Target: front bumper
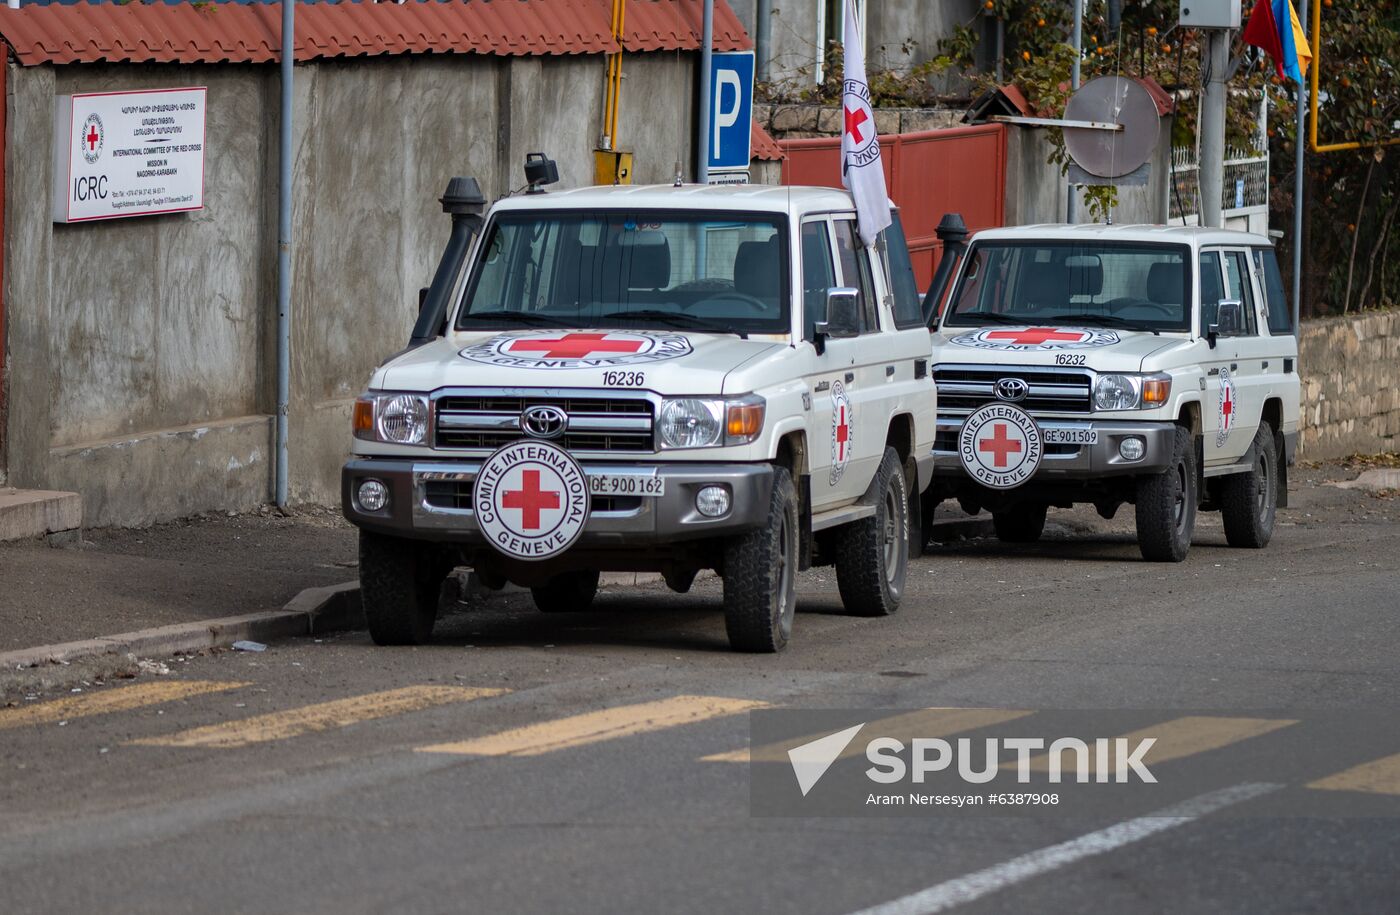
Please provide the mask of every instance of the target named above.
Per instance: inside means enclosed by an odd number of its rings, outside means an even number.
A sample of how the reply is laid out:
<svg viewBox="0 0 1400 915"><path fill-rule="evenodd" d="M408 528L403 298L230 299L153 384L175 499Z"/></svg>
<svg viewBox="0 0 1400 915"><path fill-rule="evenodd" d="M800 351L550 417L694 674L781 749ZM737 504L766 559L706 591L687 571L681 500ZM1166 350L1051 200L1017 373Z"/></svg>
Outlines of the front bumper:
<svg viewBox="0 0 1400 915"><path fill-rule="evenodd" d="M1160 472L1170 465L1173 455L1176 425L1168 422L1035 419L1040 429L1094 430L1099 434L1095 445L1047 445L1040 465L1031 481L1093 479L1107 476L1152 474ZM934 457L935 475L969 477L962 465L957 449L957 440L965 418L961 416L940 416L937 421ZM1127 437L1140 437L1146 444L1144 456L1136 461L1127 461L1119 453L1119 444Z"/></svg>
<svg viewBox="0 0 1400 915"><path fill-rule="evenodd" d="M628 464L579 462L586 473L622 473L653 469L667 482L663 497L596 499L575 548L644 547L735 534L756 528L766 522L773 477L772 465L683 463ZM482 463L478 461L423 461L361 458L348 461L342 469L342 508L347 520L364 529L395 536L486 545L471 508L470 490ZM730 513L717 518L704 517L695 508L695 495L701 487L718 484L729 486L732 496ZM354 497L361 481L373 478L385 483L391 494L387 505L376 513L362 510ZM443 500L442 489L456 485L467 497Z"/></svg>

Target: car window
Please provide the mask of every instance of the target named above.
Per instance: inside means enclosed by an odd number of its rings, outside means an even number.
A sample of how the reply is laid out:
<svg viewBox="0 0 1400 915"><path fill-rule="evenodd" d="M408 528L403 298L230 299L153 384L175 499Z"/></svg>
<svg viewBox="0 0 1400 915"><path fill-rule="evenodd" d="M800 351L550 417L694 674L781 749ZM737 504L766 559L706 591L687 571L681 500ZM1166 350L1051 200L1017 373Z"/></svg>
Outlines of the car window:
<svg viewBox="0 0 1400 915"><path fill-rule="evenodd" d="M781 217L743 213L644 211L521 211L498 215L491 221L456 318L458 330L523 327L626 328L710 326L723 330L770 333L788 332L786 243Z"/></svg>
<svg viewBox="0 0 1400 915"><path fill-rule="evenodd" d="M1267 315L1267 326L1270 334L1279 335L1289 335L1293 333L1291 305L1286 296L1275 250L1271 248L1256 248L1254 252L1255 265L1264 292Z"/></svg>
<svg viewBox="0 0 1400 915"><path fill-rule="evenodd" d="M884 255L890 281L894 304L894 325L901 330L924 326L922 299L919 294L913 266L899 214L895 212L890 226L881 233L880 248Z"/></svg>
<svg viewBox="0 0 1400 915"><path fill-rule="evenodd" d="M826 302L829 289L837 285L827 221L821 220L803 223L801 229L802 280L803 286L805 333L806 339L815 339L815 325L826 320Z"/></svg>
<svg viewBox="0 0 1400 915"><path fill-rule="evenodd" d="M857 240L856 221L843 219L835 221L836 239L843 286L857 288L859 309L862 316L862 333L878 329L874 291L866 249Z"/></svg>
<svg viewBox="0 0 1400 915"><path fill-rule="evenodd" d="M1189 329L1190 251L1185 245L1098 240L1018 239L975 243L953 295L944 327L977 326L1014 319L1028 324L1077 323L1158 331L1183 331Z"/></svg>
<svg viewBox="0 0 1400 915"><path fill-rule="evenodd" d="M1224 256L1227 284L1227 299L1241 302L1243 322L1240 331L1241 335L1252 336L1258 334L1255 301L1248 254L1243 251L1227 251Z"/></svg>
<svg viewBox="0 0 1400 915"><path fill-rule="evenodd" d="M1201 328L1204 333L1215 322L1218 304L1225 296L1221 273L1219 253L1214 251L1201 252L1199 257L1201 316Z"/></svg>

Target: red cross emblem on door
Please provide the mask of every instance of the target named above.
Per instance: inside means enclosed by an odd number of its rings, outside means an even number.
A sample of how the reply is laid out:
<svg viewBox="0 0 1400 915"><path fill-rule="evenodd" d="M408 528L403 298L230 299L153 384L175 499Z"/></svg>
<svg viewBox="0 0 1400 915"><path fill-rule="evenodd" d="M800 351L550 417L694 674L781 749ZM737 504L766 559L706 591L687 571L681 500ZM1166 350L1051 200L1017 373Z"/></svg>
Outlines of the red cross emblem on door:
<svg viewBox="0 0 1400 915"><path fill-rule="evenodd" d="M645 343L641 339L624 340L609 340L607 333L570 333L554 339L542 339L532 338L513 341L506 349L512 353L534 352L545 358L585 358L594 353L637 353Z"/></svg>
<svg viewBox="0 0 1400 915"><path fill-rule="evenodd" d="M560 492L543 489L540 482L541 472L537 470L523 470L522 475L522 488L517 490L508 490L504 492L501 503L503 507L521 511L521 527L528 531L537 531L542 527L541 517L542 511L548 509L557 509L561 507L561 496Z"/></svg>
<svg viewBox="0 0 1400 915"><path fill-rule="evenodd" d="M1086 335L1081 332L1064 331L1054 328L1028 328L1024 330L1014 330L994 331L987 333L986 339L1005 341L1020 345L1039 345L1052 341L1068 341L1079 342L1083 340Z"/></svg>
<svg viewBox="0 0 1400 915"><path fill-rule="evenodd" d="M837 424L834 432L837 448L837 461L842 462L847 460L849 448L850 428L846 406L843 402L838 408Z"/></svg>
<svg viewBox="0 0 1400 915"><path fill-rule="evenodd" d="M994 423L991 437L982 439L978 444L978 451L985 453L991 453L995 469L1002 469L1007 466L1009 455L1022 452L1023 448L1023 442L1008 435L1008 425L1004 423Z"/></svg>
<svg viewBox="0 0 1400 915"><path fill-rule="evenodd" d="M1225 386L1222 393L1222 399L1221 408L1223 428L1228 430L1231 426L1234 409L1234 403L1232 395L1232 386Z"/></svg>

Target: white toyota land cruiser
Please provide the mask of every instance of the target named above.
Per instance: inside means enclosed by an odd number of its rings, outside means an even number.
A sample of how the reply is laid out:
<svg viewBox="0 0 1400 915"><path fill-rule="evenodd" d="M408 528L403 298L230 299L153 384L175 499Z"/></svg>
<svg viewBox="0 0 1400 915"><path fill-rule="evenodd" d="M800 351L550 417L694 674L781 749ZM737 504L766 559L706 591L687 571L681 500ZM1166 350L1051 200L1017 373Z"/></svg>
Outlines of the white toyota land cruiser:
<svg viewBox="0 0 1400 915"><path fill-rule="evenodd" d="M1294 456L1300 409L1296 342L1273 248L1265 237L1231 231L1137 226L1031 226L984 231L973 237L935 333L933 350L939 402L935 481L926 497L925 512L944 498L956 498L966 511L991 510L997 535L1007 542L1032 542L1041 536L1048 507L1092 502L1106 519L1123 503L1135 504L1139 549L1149 561L1181 561L1188 552L1197 510L1220 510L1230 545L1263 548L1272 536L1276 506L1287 504L1287 468Z"/></svg>
<svg viewBox="0 0 1400 915"><path fill-rule="evenodd" d="M777 651L788 641L794 614L794 574L814 562L834 563L847 611L880 616L898 608L911 549L920 545L918 496L931 480L935 409L928 336L905 243L897 221L873 249L859 245L850 195L830 189L684 186L594 188L513 196L495 203L483 220L474 181L455 178L443 205L474 239L454 232L409 348L377 369L355 411L353 455L343 469L343 514L360 528L360 579L370 633L378 643L422 643L432 632L440 584L453 566L470 565L488 585L523 584L546 613L588 608L602 571L660 571L672 589L685 592L701 568L720 571L729 641L738 650Z"/></svg>

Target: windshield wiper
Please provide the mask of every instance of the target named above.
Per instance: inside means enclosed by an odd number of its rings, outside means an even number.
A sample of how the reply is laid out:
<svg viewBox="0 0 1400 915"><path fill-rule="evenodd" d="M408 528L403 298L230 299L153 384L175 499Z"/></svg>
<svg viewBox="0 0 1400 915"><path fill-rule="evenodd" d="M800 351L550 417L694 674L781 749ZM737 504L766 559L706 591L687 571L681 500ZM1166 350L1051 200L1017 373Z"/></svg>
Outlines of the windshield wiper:
<svg viewBox="0 0 1400 915"><path fill-rule="evenodd" d="M725 334L736 334L742 339L748 339L747 332L701 317L678 312L673 312L654 309L642 309L610 312L599 316L598 320L623 319L635 319L653 321L675 327Z"/></svg>
<svg viewBox="0 0 1400 915"><path fill-rule="evenodd" d="M1063 314L1050 317L1048 322L1061 322L1069 324L1088 324L1140 331L1150 332L1156 335L1160 335L1160 330L1151 326L1127 320L1113 315L1103 314Z"/></svg>
<svg viewBox="0 0 1400 915"><path fill-rule="evenodd" d="M505 310L493 310L480 312L466 312L459 315L458 322L469 321L511 322L527 326L570 328L581 326L577 319L568 319L532 312L525 312Z"/></svg>

